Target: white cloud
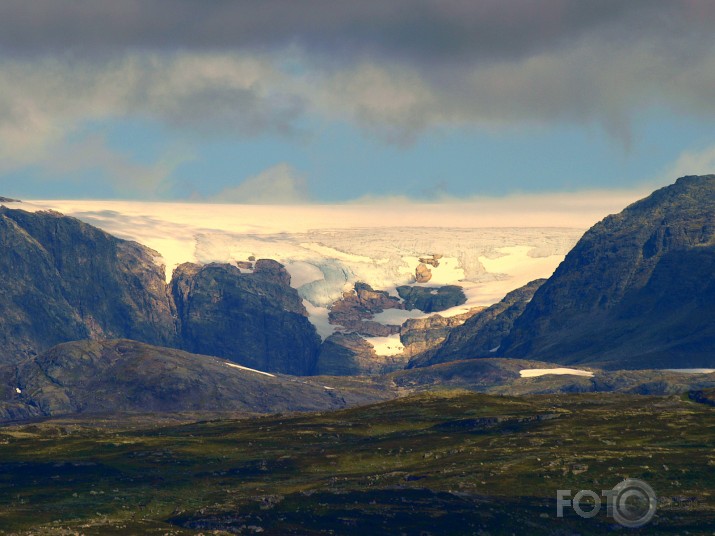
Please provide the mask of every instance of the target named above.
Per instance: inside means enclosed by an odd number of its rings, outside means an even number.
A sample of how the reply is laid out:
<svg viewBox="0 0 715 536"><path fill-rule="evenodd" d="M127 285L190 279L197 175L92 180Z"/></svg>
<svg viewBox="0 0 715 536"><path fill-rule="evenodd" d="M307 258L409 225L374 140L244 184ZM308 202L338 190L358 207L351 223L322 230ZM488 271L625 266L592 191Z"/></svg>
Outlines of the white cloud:
<svg viewBox="0 0 715 536"><path fill-rule="evenodd" d="M287 94L283 89L282 76L267 59L257 56L217 54L155 54L134 52L110 58L103 62L51 56L30 59L0 60L0 171L24 167L45 159L60 145L65 143L87 123L122 118L135 118L155 120L162 124L206 135L231 134L251 137L267 132L291 133L295 118L301 114L301 96Z"/></svg>
<svg viewBox="0 0 715 536"><path fill-rule="evenodd" d="M215 201L230 203L269 204L273 205L302 203L308 200L306 180L287 164L283 163L271 167L256 175L245 180L239 185L227 188L214 197Z"/></svg>
<svg viewBox="0 0 715 536"><path fill-rule="evenodd" d="M702 150L691 150L681 153L673 164L663 175L663 179L672 182L673 178L689 175L702 175L715 173L715 144Z"/></svg>
<svg viewBox="0 0 715 536"><path fill-rule="evenodd" d="M170 187L170 179L177 168L182 164L193 159L193 154L184 147L171 147L160 154L154 161L146 163L137 162L129 156L111 148L103 135L93 134L75 140L45 139L37 145L28 145L20 153L21 160L0 159L0 173L22 165L32 165L47 181L67 181L77 183L87 180L106 182L115 193L123 196L149 198L154 198Z"/></svg>

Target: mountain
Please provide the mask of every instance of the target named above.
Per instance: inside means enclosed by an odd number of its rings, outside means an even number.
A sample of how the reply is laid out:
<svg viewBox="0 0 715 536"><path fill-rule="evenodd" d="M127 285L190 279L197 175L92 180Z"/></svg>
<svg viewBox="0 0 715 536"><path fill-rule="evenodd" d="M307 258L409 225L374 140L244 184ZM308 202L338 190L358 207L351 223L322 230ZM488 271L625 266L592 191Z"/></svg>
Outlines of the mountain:
<svg viewBox="0 0 715 536"><path fill-rule="evenodd" d="M536 292L497 353L506 357L536 359L560 363L590 363L612 369L709 367L715 363L715 175L681 177L675 184L661 189L618 214L607 217L588 231L568 255L552 277Z"/></svg>
<svg viewBox="0 0 715 536"><path fill-rule="evenodd" d="M165 346L177 345L177 337L173 306L167 291L162 267L156 263L157 253L135 242L121 240L76 219L49 212L33 213L0 207L0 278L0 363L14 362L45 350L58 343L77 339L125 337Z"/></svg>
<svg viewBox="0 0 715 536"><path fill-rule="evenodd" d="M205 411L214 412L239 411L257 413L271 413L285 411L329 410L394 397L392 393L376 381L329 378L312 379L270 374L238 366L224 359L192 354L179 350L157 347L129 340L79 341L62 344L17 365L11 375L7 367L0 371L1 398L0 417L4 420L42 416L78 414Z"/></svg>
<svg viewBox="0 0 715 536"><path fill-rule="evenodd" d="M290 286L290 276L281 264L270 260L257 260L247 274L229 264L183 265L176 269L171 285L167 285L158 253L135 242L120 239L76 219L52 212L33 213L0 207L0 275L4 279L0 291L0 363L15 363L38 354L60 343L78 340L131 339L154 345L225 357L250 367L269 371L302 375L314 373L320 340L295 289Z"/></svg>
<svg viewBox="0 0 715 536"><path fill-rule="evenodd" d="M180 265L174 272L171 287L179 318L181 346L188 351L222 357L259 370L305 376L314 372L321 341L296 290L289 285L291 277L281 264L272 260L257 260L251 273L242 273L240 269L228 264L211 264L204 266L188 263Z"/></svg>

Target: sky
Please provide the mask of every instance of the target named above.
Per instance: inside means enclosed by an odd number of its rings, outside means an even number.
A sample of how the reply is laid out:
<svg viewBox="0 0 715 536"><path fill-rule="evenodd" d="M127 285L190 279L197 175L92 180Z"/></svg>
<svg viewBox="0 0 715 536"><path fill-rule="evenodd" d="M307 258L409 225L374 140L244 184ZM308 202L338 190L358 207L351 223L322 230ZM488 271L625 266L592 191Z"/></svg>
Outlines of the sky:
<svg viewBox="0 0 715 536"><path fill-rule="evenodd" d="M266 204L424 203L531 197L540 203L550 195L625 195L669 184L681 175L715 173L715 2L694 0L575 2L571 0L405 0L345 2L330 0L4 0L0 4L0 195L30 199L108 199Z"/></svg>

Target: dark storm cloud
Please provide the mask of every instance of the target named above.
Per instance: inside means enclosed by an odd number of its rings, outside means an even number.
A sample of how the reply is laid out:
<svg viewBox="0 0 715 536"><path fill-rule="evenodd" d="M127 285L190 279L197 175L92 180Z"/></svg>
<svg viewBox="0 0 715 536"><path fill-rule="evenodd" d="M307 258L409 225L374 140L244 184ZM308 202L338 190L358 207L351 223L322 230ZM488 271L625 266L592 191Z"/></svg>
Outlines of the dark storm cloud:
<svg viewBox="0 0 715 536"><path fill-rule="evenodd" d="M295 135L303 118L313 116L355 123L391 142L409 144L425 130L440 125L502 126L551 123L598 124L628 144L630 122L636 111L652 106L705 117L715 116L712 88L715 84L715 2L708 0L434 0L242 0L0 0L0 155L35 154L27 148L92 119L130 116L147 117L166 125L204 135L213 133L249 136L268 134Z"/></svg>
<svg viewBox="0 0 715 536"><path fill-rule="evenodd" d="M343 2L332 0L130 0L108 1L86 0L4 0L0 5L0 45L7 51L26 53L64 50L105 51L129 47L171 49L206 49L247 48L255 50L270 50L295 44L311 52L335 58L353 55L421 62L516 58L556 46L563 46L582 35L597 31L613 34L611 38L629 41L644 33L678 27L685 23L700 26L712 22L715 4L703 1L604 0L589 2L567 0L515 1L493 0L392 0Z"/></svg>

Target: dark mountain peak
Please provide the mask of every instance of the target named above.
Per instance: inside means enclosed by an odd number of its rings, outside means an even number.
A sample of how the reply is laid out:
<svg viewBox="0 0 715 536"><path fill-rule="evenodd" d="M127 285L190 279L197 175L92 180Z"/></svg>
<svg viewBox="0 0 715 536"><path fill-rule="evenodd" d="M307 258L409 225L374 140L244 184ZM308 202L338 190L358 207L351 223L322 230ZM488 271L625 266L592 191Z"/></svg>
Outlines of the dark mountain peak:
<svg viewBox="0 0 715 536"><path fill-rule="evenodd" d="M607 217L587 231L546 284L541 287L514 326L501 351L507 356L537 358L568 363L583 362L608 362L611 367L635 368L653 366L712 364L715 332L715 305L700 306L703 297L715 292L715 175L681 177L675 184L662 188L618 214Z"/></svg>
<svg viewBox="0 0 715 536"><path fill-rule="evenodd" d="M175 343L176 333L172 306L166 289L163 266L156 265L157 252L133 242L124 241L76 219L52 212L31 212L0 207L0 273L4 281L0 291L0 360L10 362L42 351L57 343L86 338L124 337L140 339L150 343L168 345Z"/></svg>
<svg viewBox="0 0 715 536"><path fill-rule="evenodd" d="M629 206L621 213L624 217L638 214L668 211L676 207L681 208L691 208L696 209L709 202L715 202L715 175L700 175L682 176L673 184L660 188L645 198L635 202Z"/></svg>

